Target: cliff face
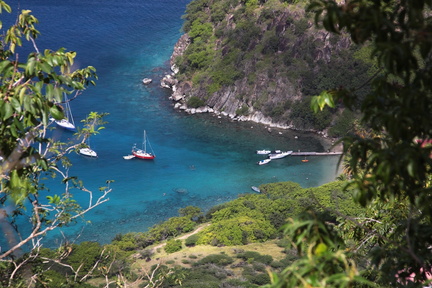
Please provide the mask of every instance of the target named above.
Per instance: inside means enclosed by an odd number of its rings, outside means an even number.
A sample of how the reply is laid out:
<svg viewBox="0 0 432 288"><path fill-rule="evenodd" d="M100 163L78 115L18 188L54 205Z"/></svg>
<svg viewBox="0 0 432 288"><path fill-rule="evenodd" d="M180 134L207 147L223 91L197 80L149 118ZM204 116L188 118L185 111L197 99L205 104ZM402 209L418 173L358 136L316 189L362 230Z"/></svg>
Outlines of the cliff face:
<svg viewBox="0 0 432 288"><path fill-rule="evenodd" d="M313 115L303 115L304 107L309 107L310 95L316 95L324 89L336 87L325 87L356 71L347 62L357 65L349 52L350 42L349 38L331 36L327 33L316 29L301 6L289 6L275 0L249 7L241 2L218 0L194 0L188 7L185 26L186 33L178 40L171 58L171 63L175 76L166 77L162 85L173 89L172 99L178 103L174 106L192 113L201 112L212 112L225 115L237 120L252 121L278 127L308 130L325 130L335 118L331 115L326 118L329 125L316 127L314 123L321 120L312 119ZM343 68L338 65L341 61L345 63ZM339 75L335 75L332 70L339 71Z"/></svg>

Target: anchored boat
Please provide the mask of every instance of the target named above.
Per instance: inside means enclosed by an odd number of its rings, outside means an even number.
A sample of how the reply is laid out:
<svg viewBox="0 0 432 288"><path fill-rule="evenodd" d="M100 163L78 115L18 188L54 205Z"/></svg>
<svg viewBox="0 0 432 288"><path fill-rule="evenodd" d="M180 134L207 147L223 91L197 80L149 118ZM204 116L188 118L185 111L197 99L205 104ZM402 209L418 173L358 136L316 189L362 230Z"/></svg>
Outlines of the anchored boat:
<svg viewBox="0 0 432 288"><path fill-rule="evenodd" d="M155 159L156 156L154 152L151 147L150 143L147 138L145 129L144 131L144 137L142 147L141 149L138 149L135 144L132 149L132 155L139 159L150 160ZM147 143L149 147L151 151L152 152L147 151Z"/></svg>

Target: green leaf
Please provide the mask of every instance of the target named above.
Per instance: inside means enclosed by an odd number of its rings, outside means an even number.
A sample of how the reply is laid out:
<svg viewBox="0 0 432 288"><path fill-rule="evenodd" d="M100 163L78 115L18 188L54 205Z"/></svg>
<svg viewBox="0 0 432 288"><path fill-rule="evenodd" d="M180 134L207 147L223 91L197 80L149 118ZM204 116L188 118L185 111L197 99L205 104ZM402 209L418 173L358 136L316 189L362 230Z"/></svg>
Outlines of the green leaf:
<svg viewBox="0 0 432 288"><path fill-rule="evenodd" d="M64 114L60 108L56 105L52 105L54 106L50 107L50 113L54 119L59 120L63 119L64 118Z"/></svg>
<svg viewBox="0 0 432 288"><path fill-rule="evenodd" d="M13 110L12 106L9 102L5 102L2 108L2 109L1 113L3 114L2 119L5 120L12 116L13 112Z"/></svg>
<svg viewBox="0 0 432 288"><path fill-rule="evenodd" d="M19 101L15 98L12 98L10 99L11 103L12 106L16 112L21 113L21 105Z"/></svg>
<svg viewBox="0 0 432 288"><path fill-rule="evenodd" d="M319 243L316 248L315 251L315 255L319 256L326 252L328 248L328 246L324 243Z"/></svg>

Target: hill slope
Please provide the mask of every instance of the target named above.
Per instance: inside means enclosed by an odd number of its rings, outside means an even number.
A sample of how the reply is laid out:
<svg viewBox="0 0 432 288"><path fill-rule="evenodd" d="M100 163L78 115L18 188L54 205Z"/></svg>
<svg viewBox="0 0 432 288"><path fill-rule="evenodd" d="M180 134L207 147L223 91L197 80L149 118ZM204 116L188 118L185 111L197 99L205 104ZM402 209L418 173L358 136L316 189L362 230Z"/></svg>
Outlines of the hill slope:
<svg viewBox="0 0 432 288"><path fill-rule="evenodd" d="M356 88L366 81L369 66L362 59L361 54L351 49L349 37L335 36L315 28L312 20L304 8L303 4L289 5L281 0L260 1L216 0L194 0L187 6L184 29L186 33L176 46L172 61L178 72L175 77L173 99L180 102L177 106L190 111L215 111L240 120L248 120L288 128L317 131L322 131L335 124L334 115L341 113L337 108L315 116L310 110L309 105L311 96L319 94L322 90L342 86ZM360 89L359 93L366 92Z"/></svg>

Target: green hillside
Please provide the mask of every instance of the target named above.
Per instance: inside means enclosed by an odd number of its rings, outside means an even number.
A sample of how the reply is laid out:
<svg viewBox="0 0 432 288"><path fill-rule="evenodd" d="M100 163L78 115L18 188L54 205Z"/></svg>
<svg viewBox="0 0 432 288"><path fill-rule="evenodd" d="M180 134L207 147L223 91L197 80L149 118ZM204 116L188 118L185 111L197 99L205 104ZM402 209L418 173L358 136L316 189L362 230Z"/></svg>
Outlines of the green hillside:
<svg viewBox="0 0 432 288"><path fill-rule="evenodd" d="M312 15L306 12L304 6L307 1L282 1L278 0L264 1L212 0L194 0L187 7L184 28L190 42L183 54L174 60L180 71L176 76L180 82L179 86L187 96L186 102L191 108L205 105L237 116L250 116L259 111L273 122L298 129L321 131L334 127L329 132L330 136L343 136L350 128L354 114L344 115L340 121L338 116L342 113L341 106L326 111L317 115L310 110L311 97L330 87L342 86L356 91L359 96L363 97L367 90L367 86L362 85L371 75L371 66L368 62L368 52L352 45L348 36L333 34L314 28Z"/></svg>

